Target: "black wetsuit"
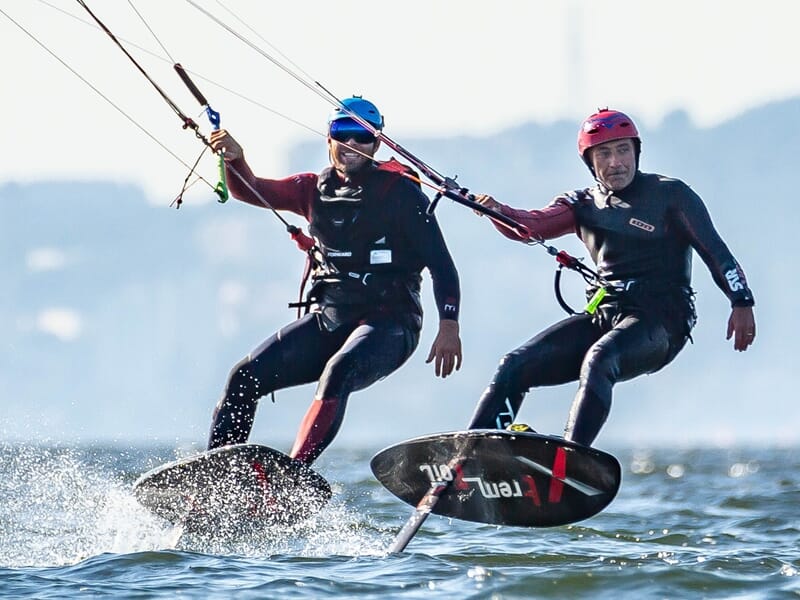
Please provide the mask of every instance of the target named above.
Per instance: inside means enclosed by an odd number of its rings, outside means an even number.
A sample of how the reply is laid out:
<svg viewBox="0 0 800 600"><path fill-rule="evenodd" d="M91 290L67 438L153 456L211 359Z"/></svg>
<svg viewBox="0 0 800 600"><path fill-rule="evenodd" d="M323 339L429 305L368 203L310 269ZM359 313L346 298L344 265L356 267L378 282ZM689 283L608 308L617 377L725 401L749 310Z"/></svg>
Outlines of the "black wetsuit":
<svg viewBox="0 0 800 600"><path fill-rule="evenodd" d="M494 378L481 397L469 428L505 428L513 421L529 388L580 381L565 430L565 438L587 445L593 442L609 414L614 383L658 370L670 362L685 345L695 321L691 281L692 249L696 250L733 306L753 306L753 299L743 271L715 229L703 201L684 182L658 175L638 172L630 185L614 194L599 185L561 195L542 211L522 211L502 206L501 212L515 218L546 239L573 231L584 241L603 279L612 284L595 314L577 314L554 324L502 359Z"/></svg>
<svg viewBox="0 0 800 600"><path fill-rule="evenodd" d="M332 441L341 426L350 392L360 390L389 375L406 361L418 344L422 318L420 295L422 269L429 269L440 319L458 320L460 297L458 275L435 218L427 214L428 200L417 184L397 173L397 163L370 167L345 183L331 167L319 175L302 174L280 180L256 179L243 159L232 164L275 209L288 210L307 217L310 230L324 257L312 273L313 284L307 298L309 313L274 334L232 369L224 393L215 409L208 448L246 441L251 430L259 397L287 387L318 381L313 403L302 423L292 453L298 459L310 464ZM232 175L229 179L235 197L263 208L261 201Z"/></svg>

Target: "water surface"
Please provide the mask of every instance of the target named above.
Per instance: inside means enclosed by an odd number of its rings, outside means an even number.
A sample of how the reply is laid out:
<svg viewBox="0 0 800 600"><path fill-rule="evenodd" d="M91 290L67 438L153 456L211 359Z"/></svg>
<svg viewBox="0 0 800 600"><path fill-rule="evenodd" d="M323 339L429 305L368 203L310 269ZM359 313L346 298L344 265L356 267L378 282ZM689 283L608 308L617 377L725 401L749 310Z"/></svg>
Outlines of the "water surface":
<svg viewBox="0 0 800 600"><path fill-rule="evenodd" d="M373 451L331 448L315 466L334 488L334 500L313 519L288 529L264 532L242 540L176 538L175 530L139 506L130 493L130 485L142 472L183 455L187 450L148 446L105 446L23 445L0 442L0 598L68 598L83 597L172 598L506 598L800 598L800 448L668 449L609 449L623 464L623 482L618 496L603 513L575 525L541 529L490 526L431 516L403 554L387 555L387 547L412 510L379 486L367 467Z"/></svg>

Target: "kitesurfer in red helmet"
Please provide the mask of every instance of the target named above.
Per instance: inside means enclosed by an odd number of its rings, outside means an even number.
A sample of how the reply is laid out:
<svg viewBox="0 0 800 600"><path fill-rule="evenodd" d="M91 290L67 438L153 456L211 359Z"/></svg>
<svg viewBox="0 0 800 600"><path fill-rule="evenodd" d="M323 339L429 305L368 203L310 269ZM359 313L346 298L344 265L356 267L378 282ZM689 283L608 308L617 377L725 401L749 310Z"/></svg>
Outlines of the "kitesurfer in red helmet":
<svg viewBox="0 0 800 600"><path fill-rule="evenodd" d="M505 428L514 421L526 393L532 388L578 381L578 388L565 428L565 439L591 446L609 415L615 383L657 371L671 362L686 344L696 320L691 283L692 250L698 253L732 306L726 333L736 351L745 351L754 341L756 330L753 310L754 298L741 267L716 230L701 198L681 180L639 171L641 139L635 123L621 111L601 109L584 120L578 133L578 152L597 182L592 186L562 194L540 210L512 208L487 195L477 196L478 202L525 225L536 239L550 239L573 232L583 241L596 265L606 293L595 310L573 315L549 327L502 358L494 378L481 397L469 428ZM512 240L523 240L510 229L495 223L498 230ZM587 297L593 297L599 284L589 288Z"/></svg>

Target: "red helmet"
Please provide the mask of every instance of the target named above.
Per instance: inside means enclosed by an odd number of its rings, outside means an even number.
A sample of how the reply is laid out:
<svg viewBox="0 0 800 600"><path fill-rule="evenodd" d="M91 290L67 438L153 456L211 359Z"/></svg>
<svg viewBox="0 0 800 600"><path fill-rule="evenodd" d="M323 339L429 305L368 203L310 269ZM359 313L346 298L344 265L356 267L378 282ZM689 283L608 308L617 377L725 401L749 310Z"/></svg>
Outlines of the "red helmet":
<svg viewBox="0 0 800 600"><path fill-rule="evenodd" d="M578 134L577 144L579 154L584 161L589 164L586 153L589 148L613 140L628 138L634 138L638 149L641 143L638 131L634 123L628 116L621 112L604 108L586 118L583 122Z"/></svg>

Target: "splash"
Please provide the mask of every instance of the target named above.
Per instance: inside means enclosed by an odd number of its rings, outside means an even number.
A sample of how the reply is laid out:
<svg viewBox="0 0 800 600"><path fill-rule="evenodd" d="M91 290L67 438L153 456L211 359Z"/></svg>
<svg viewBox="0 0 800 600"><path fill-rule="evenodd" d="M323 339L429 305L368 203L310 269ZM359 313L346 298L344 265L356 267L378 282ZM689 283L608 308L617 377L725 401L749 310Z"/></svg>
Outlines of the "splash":
<svg viewBox="0 0 800 600"><path fill-rule="evenodd" d="M62 566L76 563L90 556L108 552L133 552L163 548L165 544L164 531L157 521L135 502L121 478L107 471L101 461L86 461L82 451L72 448L2 445L0 452L0 564L11 567L34 566Z"/></svg>
<svg viewBox="0 0 800 600"><path fill-rule="evenodd" d="M219 555L233 555L249 557L278 556L310 557L349 556L377 556L385 554L385 542L376 528L361 515L344 505L334 501L316 515L292 526L277 526L262 528L255 528L232 535L228 533L195 533L178 531L175 543L176 549L199 553Z"/></svg>
<svg viewBox="0 0 800 600"><path fill-rule="evenodd" d="M240 536L190 534L156 516L136 502L131 490L131 482L137 473L126 473L123 466L131 458L105 450L0 444L0 566L9 568L67 566L104 553L123 554L174 549L216 555L264 556L285 555L316 557L336 555L358 556L382 554L385 543L378 528L367 519L336 499L313 517L289 527L276 527L250 531Z"/></svg>

